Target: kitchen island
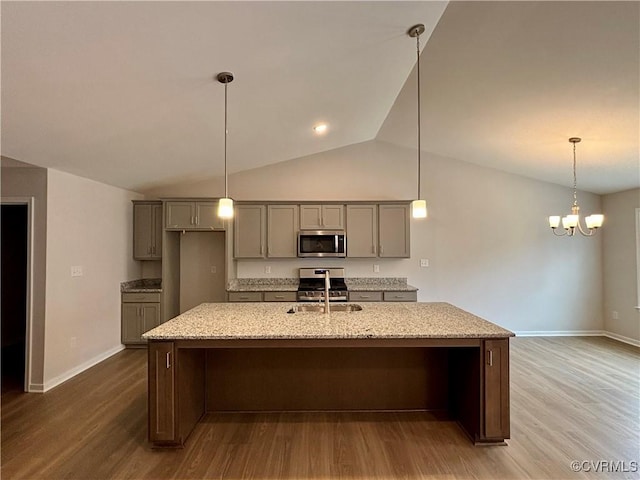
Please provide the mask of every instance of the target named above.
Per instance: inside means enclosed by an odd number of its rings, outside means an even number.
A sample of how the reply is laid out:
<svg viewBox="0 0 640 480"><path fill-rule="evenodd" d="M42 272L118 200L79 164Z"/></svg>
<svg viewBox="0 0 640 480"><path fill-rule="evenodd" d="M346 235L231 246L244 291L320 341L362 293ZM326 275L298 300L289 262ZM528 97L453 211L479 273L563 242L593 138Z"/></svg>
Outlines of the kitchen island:
<svg viewBox="0 0 640 480"><path fill-rule="evenodd" d="M476 444L503 444L509 435L509 339L514 333L447 303L366 303L361 311L324 313L295 311L296 304L276 303L218 303L200 305L144 334L149 343L149 439L155 447L181 447L199 419L207 412L238 411L289 411L356 410L384 411L417 410L430 411L457 422Z"/></svg>

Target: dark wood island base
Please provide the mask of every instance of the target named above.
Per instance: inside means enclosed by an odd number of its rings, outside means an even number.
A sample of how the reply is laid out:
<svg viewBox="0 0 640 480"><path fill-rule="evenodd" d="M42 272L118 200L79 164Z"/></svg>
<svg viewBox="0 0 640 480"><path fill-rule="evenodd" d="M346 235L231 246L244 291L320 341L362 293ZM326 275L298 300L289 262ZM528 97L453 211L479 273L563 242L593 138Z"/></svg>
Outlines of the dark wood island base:
<svg viewBox="0 0 640 480"><path fill-rule="evenodd" d="M396 338L316 339L187 339L161 340L150 338L148 347L149 403L149 440L154 447L182 447L198 421L206 412L239 411L384 411L418 410L444 412L447 419L457 421L476 445L504 445L510 434L509 387L509 338L492 337L488 338Z"/></svg>

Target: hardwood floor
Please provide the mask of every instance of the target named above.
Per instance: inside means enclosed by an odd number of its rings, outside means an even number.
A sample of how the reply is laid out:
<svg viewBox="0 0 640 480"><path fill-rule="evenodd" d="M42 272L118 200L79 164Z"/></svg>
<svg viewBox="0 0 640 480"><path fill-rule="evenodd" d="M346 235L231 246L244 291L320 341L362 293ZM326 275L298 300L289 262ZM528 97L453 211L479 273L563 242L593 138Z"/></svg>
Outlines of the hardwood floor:
<svg viewBox="0 0 640 480"><path fill-rule="evenodd" d="M208 414L189 438L185 450L151 450L146 440L146 350L126 350L45 394L6 393L2 396L1 479L247 479L506 479L640 478L640 472L632 462L640 462L640 350L605 338L583 337L557 337L553 338L514 338L511 343L511 439L506 447L474 447L455 422L437 420L427 413L332 413ZM592 472L572 472L571 461L583 462ZM605 467L600 461L621 462Z"/></svg>

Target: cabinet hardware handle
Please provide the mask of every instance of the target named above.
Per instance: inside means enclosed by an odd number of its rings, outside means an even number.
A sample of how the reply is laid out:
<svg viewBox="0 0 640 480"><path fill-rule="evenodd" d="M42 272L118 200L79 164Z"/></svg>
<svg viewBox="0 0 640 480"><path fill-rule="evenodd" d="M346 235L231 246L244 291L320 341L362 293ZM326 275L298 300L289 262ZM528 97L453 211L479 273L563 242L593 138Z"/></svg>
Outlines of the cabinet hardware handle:
<svg viewBox="0 0 640 480"><path fill-rule="evenodd" d="M376 252L376 250L375 245L372 245L372 253L375 254Z"/></svg>
<svg viewBox="0 0 640 480"><path fill-rule="evenodd" d="M260 250L261 255L265 254L264 253L264 245L261 245Z"/></svg>
<svg viewBox="0 0 640 480"><path fill-rule="evenodd" d="M199 217L197 216L195 216L195 225L198 225L199 221Z"/></svg>
<svg viewBox="0 0 640 480"><path fill-rule="evenodd" d="M362 295L359 297L364 298L370 298L370 296L368 295Z"/></svg>
<svg viewBox="0 0 640 480"><path fill-rule="evenodd" d="M493 364L493 352L492 350L488 350L488 357L487 364L490 366L494 365Z"/></svg>
<svg viewBox="0 0 640 480"><path fill-rule="evenodd" d="M279 299L283 299L285 297L282 295L275 295L275 298Z"/></svg>
<svg viewBox="0 0 640 480"><path fill-rule="evenodd" d="M169 369L171 368L170 357L170 352L166 352L166 368Z"/></svg>
<svg viewBox="0 0 640 480"><path fill-rule="evenodd" d="M379 248L379 252L382 256L383 252L383 245L380 245Z"/></svg>

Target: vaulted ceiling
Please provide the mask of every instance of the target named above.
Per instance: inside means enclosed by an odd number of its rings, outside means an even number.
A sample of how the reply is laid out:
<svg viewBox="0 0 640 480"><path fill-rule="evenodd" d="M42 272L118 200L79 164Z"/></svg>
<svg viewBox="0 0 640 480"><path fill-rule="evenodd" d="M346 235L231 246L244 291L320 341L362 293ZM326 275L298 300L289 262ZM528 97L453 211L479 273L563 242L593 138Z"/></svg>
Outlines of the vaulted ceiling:
<svg viewBox="0 0 640 480"><path fill-rule="evenodd" d="M224 87L214 79L220 71L233 71L235 79L229 86L229 172L237 172L374 139L416 148L415 40L405 34L416 23L426 24L421 58L423 150L564 185L572 184L569 136L579 136L578 161L580 187L601 194L640 186L639 143L640 12L638 2L322 2L2 2L2 155L39 166L50 167L133 190L223 174ZM328 122L328 133L318 137L311 128L319 122Z"/></svg>

